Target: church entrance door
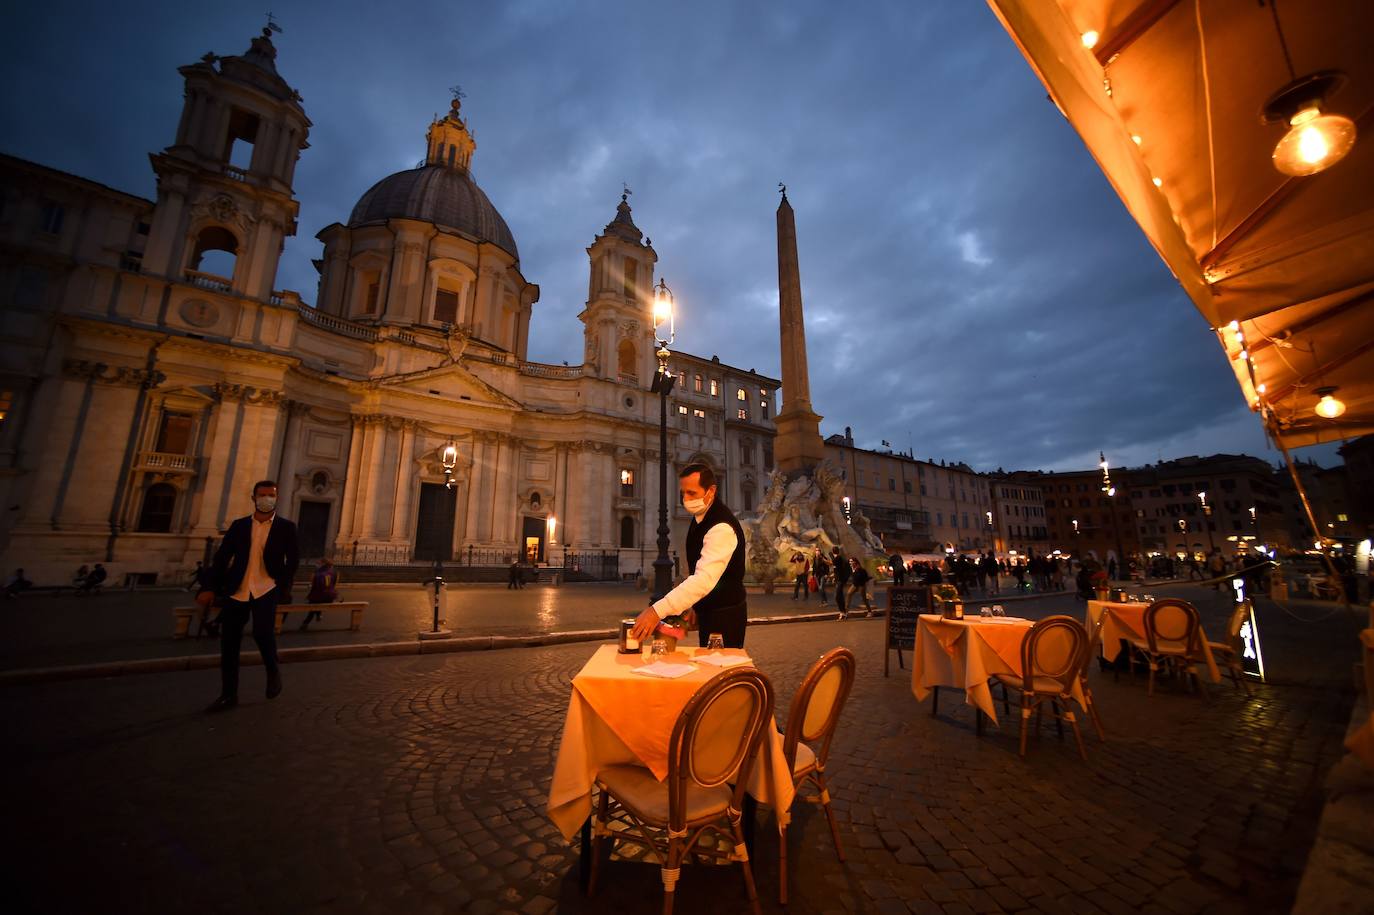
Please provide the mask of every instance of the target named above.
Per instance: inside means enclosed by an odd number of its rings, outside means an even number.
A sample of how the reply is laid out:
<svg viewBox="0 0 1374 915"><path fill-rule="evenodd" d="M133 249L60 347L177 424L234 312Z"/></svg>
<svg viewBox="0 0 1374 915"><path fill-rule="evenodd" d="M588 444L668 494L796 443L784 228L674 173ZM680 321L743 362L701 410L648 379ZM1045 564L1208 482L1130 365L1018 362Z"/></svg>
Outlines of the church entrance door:
<svg viewBox="0 0 1374 915"><path fill-rule="evenodd" d="M452 558L452 546L456 507L456 491L441 484L421 483L417 527L415 540L414 555L415 560L432 561L436 559L447 561Z"/></svg>
<svg viewBox="0 0 1374 915"><path fill-rule="evenodd" d="M317 501L301 500L297 522L298 530L299 553L302 559L315 559L325 556L330 510L330 503Z"/></svg>
<svg viewBox="0 0 1374 915"><path fill-rule="evenodd" d="M525 561L532 564L543 562L545 557L545 539L546 521L542 518L525 516L523 522L523 531L522 542Z"/></svg>

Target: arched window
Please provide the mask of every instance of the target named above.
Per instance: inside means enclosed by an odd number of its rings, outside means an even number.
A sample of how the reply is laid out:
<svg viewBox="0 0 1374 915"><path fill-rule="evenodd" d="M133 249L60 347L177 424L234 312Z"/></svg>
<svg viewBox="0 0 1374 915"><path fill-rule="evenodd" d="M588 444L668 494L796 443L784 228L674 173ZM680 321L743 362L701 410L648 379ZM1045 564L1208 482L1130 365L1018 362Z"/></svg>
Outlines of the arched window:
<svg viewBox="0 0 1374 915"><path fill-rule="evenodd" d="M146 490L137 528L139 532L170 532L176 500L176 490L172 485L165 483L158 483L151 486Z"/></svg>
<svg viewBox="0 0 1374 915"><path fill-rule="evenodd" d="M618 375L638 378L637 365L637 354L635 345L631 340L626 339L621 341L618 347Z"/></svg>
<svg viewBox="0 0 1374 915"><path fill-rule="evenodd" d="M199 272L210 274L228 280L233 280L236 257L239 245L236 236L227 229L217 226L210 226L203 229L197 236L189 269Z"/></svg>
<svg viewBox="0 0 1374 915"><path fill-rule="evenodd" d="M621 548L631 548L635 547L635 536L636 528L635 519L631 516L626 516L622 518L620 529L620 544Z"/></svg>

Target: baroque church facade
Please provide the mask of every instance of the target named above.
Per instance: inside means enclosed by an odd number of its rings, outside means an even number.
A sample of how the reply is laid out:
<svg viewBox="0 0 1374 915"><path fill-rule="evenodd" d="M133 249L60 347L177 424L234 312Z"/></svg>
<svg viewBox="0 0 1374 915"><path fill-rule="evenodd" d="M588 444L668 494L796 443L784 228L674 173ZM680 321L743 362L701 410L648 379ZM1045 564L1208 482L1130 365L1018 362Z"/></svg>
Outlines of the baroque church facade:
<svg viewBox="0 0 1374 915"><path fill-rule="evenodd" d="M347 221L320 230L319 287L313 306L275 283L283 241L298 229L292 176L311 129L300 98L275 69L276 51L266 30L242 56L207 56L181 69L186 99L172 145L151 157L158 190L152 201L13 157L0 157L0 290L5 310L0 373L0 563L42 584L67 583L75 566L104 561L114 582L173 578L191 567L232 519L245 513L254 480L277 479L280 511L300 525L303 555L392 564L480 556L492 564L520 557L558 565L567 549L618 551L621 571L647 570L656 552L659 402L647 389L657 367L650 306L657 253L633 221L626 197L590 247L582 365L551 365L527 360L529 330L540 289L522 274L517 243L503 218L472 178L475 141L457 103L428 127L424 164L383 178L361 196ZM676 468L698 459L716 468L727 504L751 510L767 486L779 381L708 358L675 353L668 454L670 500L676 504ZM688 520L680 505L672 512L673 542L679 545Z"/></svg>

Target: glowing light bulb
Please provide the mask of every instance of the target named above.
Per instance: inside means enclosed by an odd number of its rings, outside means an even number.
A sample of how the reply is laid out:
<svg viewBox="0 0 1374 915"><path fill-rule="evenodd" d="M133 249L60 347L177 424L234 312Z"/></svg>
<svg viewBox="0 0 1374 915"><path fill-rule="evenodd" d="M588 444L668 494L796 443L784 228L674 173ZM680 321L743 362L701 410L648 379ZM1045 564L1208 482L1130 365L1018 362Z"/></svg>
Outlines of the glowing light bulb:
<svg viewBox="0 0 1374 915"><path fill-rule="evenodd" d="M1080 37L1082 45L1088 49L1094 48L1098 42L1100 38L1099 32L1095 30L1089 30L1082 33Z"/></svg>
<svg viewBox="0 0 1374 915"><path fill-rule="evenodd" d="M1263 394L1267 392L1267 387L1265 383L1260 383L1257 387L1258 393Z"/></svg>
<svg viewBox="0 0 1374 915"><path fill-rule="evenodd" d="M1130 139L1138 146L1142 144L1142 139L1140 135L1133 134Z"/></svg>
<svg viewBox="0 0 1374 915"><path fill-rule="evenodd" d="M1240 329L1240 325L1238 320L1232 320L1228 325L1228 329L1234 332L1238 332Z"/></svg>
<svg viewBox="0 0 1374 915"><path fill-rule="evenodd" d="M1354 144L1356 137L1356 126L1350 118L1335 114L1322 114L1319 107L1314 104L1294 114L1290 121L1290 128L1276 146L1272 157L1276 168L1282 173L1295 176L1306 176L1322 171L1344 158Z"/></svg>
<svg viewBox="0 0 1374 915"><path fill-rule="evenodd" d="M1157 177L1153 177L1152 180L1153 184L1158 188L1162 187L1162 179Z"/></svg>
<svg viewBox="0 0 1374 915"><path fill-rule="evenodd" d="M1314 410L1317 414L1328 419L1334 419L1340 417L1346 410L1346 405L1334 396L1336 388L1323 388L1316 391L1321 396Z"/></svg>

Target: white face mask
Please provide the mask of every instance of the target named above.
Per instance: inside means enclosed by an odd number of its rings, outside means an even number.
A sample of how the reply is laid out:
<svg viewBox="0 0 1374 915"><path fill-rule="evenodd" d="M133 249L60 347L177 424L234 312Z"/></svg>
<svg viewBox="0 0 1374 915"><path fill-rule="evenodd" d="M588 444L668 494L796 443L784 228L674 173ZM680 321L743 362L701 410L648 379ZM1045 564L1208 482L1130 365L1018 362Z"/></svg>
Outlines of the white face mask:
<svg viewBox="0 0 1374 915"><path fill-rule="evenodd" d="M275 496L265 496L258 496L255 500L255 506L257 510L262 513L270 513L274 511L277 500Z"/></svg>
<svg viewBox="0 0 1374 915"><path fill-rule="evenodd" d="M683 506L688 512L694 516L701 515L706 511L708 504L705 499L683 499Z"/></svg>

